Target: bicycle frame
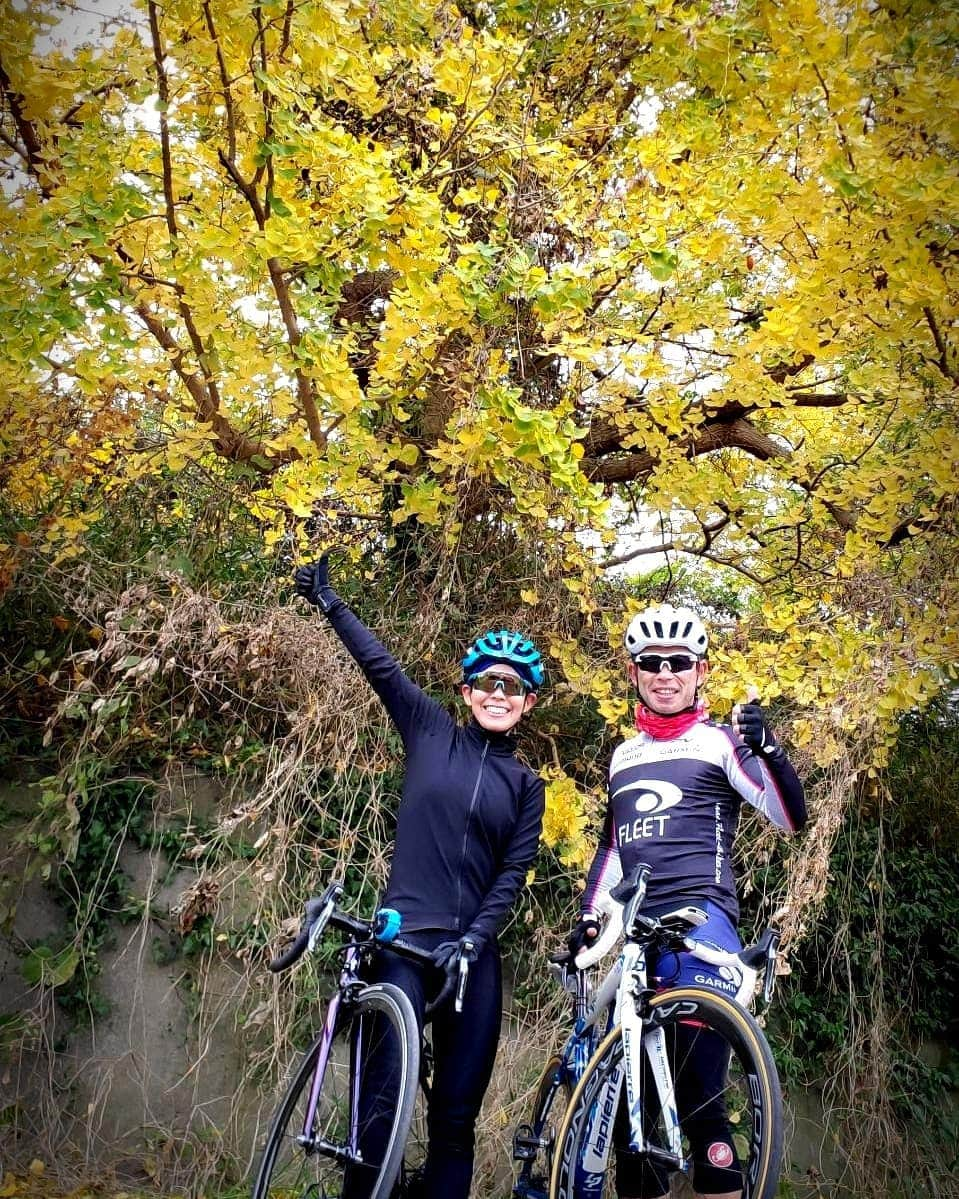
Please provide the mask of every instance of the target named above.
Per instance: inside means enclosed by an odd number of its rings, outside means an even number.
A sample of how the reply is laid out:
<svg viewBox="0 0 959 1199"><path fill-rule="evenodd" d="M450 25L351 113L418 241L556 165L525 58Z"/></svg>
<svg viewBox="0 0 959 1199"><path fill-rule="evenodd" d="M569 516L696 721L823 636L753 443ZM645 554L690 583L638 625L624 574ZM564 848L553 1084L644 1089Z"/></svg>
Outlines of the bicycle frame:
<svg viewBox="0 0 959 1199"><path fill-rule="evenodd" d="M646 951L663 929L659 922L638 916L645 894L647 873L639 872L636 887L624 908L609 896L603 906L608 922L596 945L578 954L576 966L583 970L606 952L624 929L627 936L618 959L597 990L593 1006L586 1018L587 1025L595 1025L604 1008L613 1003L612 1025L622 1028L623 1067L614 1071L595 1104L584 1142L583 1166L588 1176L595 1175L601 1189L613 1141L612 1127L625 1083L631 1148L674 1170L686 1170L690 1164L682 1155L682 1130L675 1098L675 1089L663 1029L649 1026L644 1014L644 1000L654 994L648 985ZM678 933L672 933L678 947L714 965L734 966L744 975L737 999L752 992L758 972L738 954L703 946ZM644 1058L654 1083L668 1143L665 1149L648 1142L643 1129L643 1079ZM681 914L688 930L707 918L699 909L688 907ZM588 1179L583 1190L589 1194Z"/></svg>
<svg viewBox="0 0 959 1199"><path fill-rule="evenodd" d="M315 950L329 923L354 938L343 948L344 958L336 989L329 1000L301 1130L296 1139L307 1155L319 1153L344 1163L360 1163L359 1136L360 1084L364 1061L364 1040L356 1031L350 1046L349 1107L349 1126L345 1143L335 1144L316 1138L314 1131L321 1093L343 1004L350 1002L351 993L365 985L359 973L365 954L374 943L425 965L432 965L432 957L427 951L403 941L396 936L400 926L398 917L379 928L376 921L387 912L383 909L372 922L360 920L341 911L336 906L343 893L343 884L336 882L329 885L322 897L307 901L304 924L293 944L269 965L274 973L287 968L300 957ZM461 958L456 978L448 974L446 984L426 1008L427 1015L456 989L456 1011L461 1010L469 960ZM427 1044L421 1030L422 1044Z"/></svg>
<svg viewBox="0 0 959 1199"><path fill-rule="evenodd" d="M318 1145L312 1134L321 1090L343 997L350 987L360 982L358 971L362 954L357 946L351 945L347 949L337 988L329 1002L308 1103L303 1122L303 1131L297 1139L307 1152L324 1152L343 1160L356 1161L358 1154L358 1133L359 1087L357 1081L361 1071L362 1042L358 1041L353 1050L356 1055L350 1079L350 1119L348 1141L344 1147L323 1143ZM321 932L323 926L318 922Z"/></svg>
<svg viewBox="0 0 959 1199"><path fill-rule="evenodd" d="M622 1028L623 1068L614 1072L598 1100L585 1142L584 1167L588 1173L602 1176L607 1169L612 1140L612 1126L625 1082L630 1129L631 1148L657 1158L674 1169L686 1167L681 1152L681 1127L674 1099L674 1085L662 1029L647 1030L642 1013L642 997L648 993L645 946L634 942L627 942L616 965L607 976L606 982L615 983L615 1002L612 1024ZM648 1143L643 1132L643 1104L642 1075L644 1054L648 1062L657 1091L669 1142L668 1153Z"/></svg>

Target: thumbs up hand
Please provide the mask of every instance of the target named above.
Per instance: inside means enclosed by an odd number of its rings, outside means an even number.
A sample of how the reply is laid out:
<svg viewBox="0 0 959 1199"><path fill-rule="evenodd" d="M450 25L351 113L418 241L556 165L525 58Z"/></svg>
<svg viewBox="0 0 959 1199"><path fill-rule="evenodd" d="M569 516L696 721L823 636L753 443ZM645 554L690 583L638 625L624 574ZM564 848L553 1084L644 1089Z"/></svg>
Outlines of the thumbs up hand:
<svg viewBox="0 0 959 1199"><path fill-rule="evenodd" d="M737 704L732 711L731 722L734 730L754 753L765 755L777 747L777 743L773 734L766 722L762 708L759 703L759 690L754 686L748 686L747 691L747 699L745 703Z"/></svg>

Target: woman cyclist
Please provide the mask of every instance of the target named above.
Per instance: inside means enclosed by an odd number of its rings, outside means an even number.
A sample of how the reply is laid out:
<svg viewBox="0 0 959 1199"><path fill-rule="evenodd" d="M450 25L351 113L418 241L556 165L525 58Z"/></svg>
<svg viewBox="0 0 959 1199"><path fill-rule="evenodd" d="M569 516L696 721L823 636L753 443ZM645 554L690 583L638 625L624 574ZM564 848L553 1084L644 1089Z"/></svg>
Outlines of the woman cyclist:
<svg viewBox="0 0 959 1199"><path fill-rule="evenodd" d="M656 917L690 904L706 910L708 921L690 934L696 940L730 952L742 949L737 933L738 903L732 867L732 847L741 804L745 800L786 831L799 831L806 819L803 788L783 749L778 745L755 698L733 708L731 727L710 722L698 693L707 671L708 633L698 615L689 609L657 604L636 615L628 626L625 643L630 656L628 675L640 695L635 717L639 735L617 745L610 763L606 819L583 897L580 918L568 940L573 954L597 935L599 899L643 862L652 867L644 911ZM704 1094L678 1097L683 1126L693 1146L695 1194L713 1199L738 1199L742 1192L742 1176L730 1126L721 1100L724 1048L714 1044L697 1064ZM660 988L696 982L736 998L741 982L728 967L714 968L692 955L670 953L648 962L651 985ZM662 1168L629 1153L623 1113L618 1120L616 1182L619 1199L659 1199L669 1193L669 1180ZM699 1036L696 1053L706 1040Z"/></svg>
<svg viewBox="0 0 959 1199"><path fill-rule="evenodd" d="M471 962L462 1013L449 1000L433 1015L434 1068L428 1121L429 1147L422 1185L423 1199L466 1199L472 1178L475 1124L492 1071L500 1030L502 1002L501 969L496 933L515 900L538 848L544 804L544 782L515 758L513 735L520 720L535 704L544 676L541 658L531 641L515 631L490 631L477 638L463 658L462 698L471 716L462 726L406 676L398 663L330 587L327 557L295 571L295 591L324 614L384 705L404 741L406 767L385 904L400 911L403 938L431 951L437 970L424 969L391 953L377 956L375 981L396 983L410 998L422 1029L426 1000L439 989L440 971L454 967L464 954ZM350 1171L344 1197L366 1195L361 1168ZM376 1068L388 1079L393 1064L385 1059ZM363 1102L367 1110L376 1097L366 1095Z"/></svg>

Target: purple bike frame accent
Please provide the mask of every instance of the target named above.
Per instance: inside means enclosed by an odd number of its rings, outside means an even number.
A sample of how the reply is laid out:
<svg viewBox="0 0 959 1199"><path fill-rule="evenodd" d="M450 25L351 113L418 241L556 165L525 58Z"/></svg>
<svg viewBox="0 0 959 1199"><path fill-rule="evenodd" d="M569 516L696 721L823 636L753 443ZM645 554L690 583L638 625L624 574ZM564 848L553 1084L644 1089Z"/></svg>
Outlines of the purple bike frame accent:
<svg viewBox="0 0 959 1199"><path fill-rule="evenodd" d="M356 1157L358 1153L360 1082L362 1076L363 1062L362 1058L363 1050L363 1041L361 1036L354 1036L351 1052L352 1061L350 1074L351 1086L351 1112L349 1146L350 1153Z"/></svg>
<svg viewBox="0 0 959 1199"><path fill-rule="evenodd" d="M338 990L331 1000L328 1008L318 1057L303 1126L303 1138L307 1141L311 1139L320 1092L327 1065L335 1027L343 992ZM356 1151L358 1117L358 1086L354 1086L351 1101L351 1121L349 1149L352 1154ZM354 973L359 963L359 953L354 949L350 949L345 960L340 982Z"/></svg>

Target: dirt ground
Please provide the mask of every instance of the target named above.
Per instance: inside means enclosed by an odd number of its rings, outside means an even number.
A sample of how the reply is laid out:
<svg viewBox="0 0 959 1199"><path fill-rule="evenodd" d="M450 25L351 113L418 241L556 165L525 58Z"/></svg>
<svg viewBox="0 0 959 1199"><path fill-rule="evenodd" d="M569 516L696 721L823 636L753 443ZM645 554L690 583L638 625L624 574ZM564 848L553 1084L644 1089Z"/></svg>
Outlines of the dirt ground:
<svg viewBox="0 0 959 1199"><path fill-rule="evenodd" d="M38 1160L33 1162L27 1170L15 1173L3 1172L0 1178L0 1199L216 1199L216 1196L189 1196L182 1194L161 1195L156 1191L124 1189L121 1185L99 1182L91 1182L65 1189L59 1186L48 1176L44 1163Z"/></svg>

